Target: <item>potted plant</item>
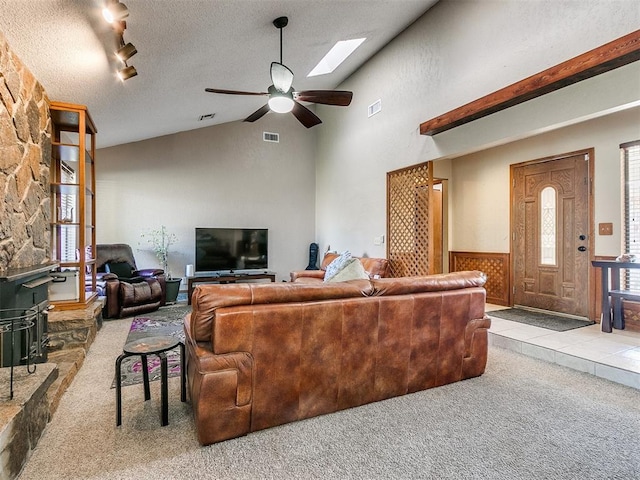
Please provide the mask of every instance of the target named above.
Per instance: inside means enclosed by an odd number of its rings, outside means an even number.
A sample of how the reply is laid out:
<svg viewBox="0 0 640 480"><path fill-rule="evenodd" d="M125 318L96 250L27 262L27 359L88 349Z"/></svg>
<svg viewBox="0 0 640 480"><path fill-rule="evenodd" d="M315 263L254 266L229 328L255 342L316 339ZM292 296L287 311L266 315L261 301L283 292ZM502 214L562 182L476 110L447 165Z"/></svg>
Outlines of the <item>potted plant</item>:
<svg viewBox="0 0 640 480"><path fill-rule="evenodd" d="M141 237L146 239L164 271L166 287L166 294L165 303L176 303L179 291L181 278L173 278L168 264L169 258L169 247L177 242L177 236L173 233L169 233L163 224L161 227L142 234Z"/></svg>

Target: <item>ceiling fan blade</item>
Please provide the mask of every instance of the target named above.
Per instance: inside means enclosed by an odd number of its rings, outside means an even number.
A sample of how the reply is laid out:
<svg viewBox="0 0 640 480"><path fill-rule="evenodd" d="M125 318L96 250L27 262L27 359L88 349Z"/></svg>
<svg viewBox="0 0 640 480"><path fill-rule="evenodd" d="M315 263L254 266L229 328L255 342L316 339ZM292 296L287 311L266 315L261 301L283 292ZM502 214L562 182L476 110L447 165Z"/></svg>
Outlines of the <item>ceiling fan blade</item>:
<svg viewBox="0 0 640 480"><path fill-rule="evenodd" d="M288 92L292 86L294 75L292 71L289 68L282 64L277 62L271 62L271 77L272 83L277 90L284 93Z"/></svg>
<svg viewBox="0 0 640 480"><path fill-rule="evenodd" d="M243 120L246 122L254 122L259 119L263 116L270 111L269 105L265 103L265 105L256 111L246 118Z"/></svg>
<svg viewBox="0 0 640 480"><path fill-rule="evenodd" d="M241 91L229 90L209 88L205 88L205 91L211 93L225 94L238 95L252 95L261 96L268 95L268 93L266 92L251 92Z"/></svg>
<svg viewBox="0 0 640 480"><path fill-rule="evenodd" d="M294 106L292 110L293 115L307 128L310 128L321 123L322 123L321 119L318 117L310 110L304 106L297 102L294 102Z"/></svg>
<svg viewBox="0 0 640 480"><path fill-rule="evenodd" d="M349 91L327 90L308 90L310 91L294 92L294 100L330 105L343 106L348 106L351 102L353 93Z"/></svg>

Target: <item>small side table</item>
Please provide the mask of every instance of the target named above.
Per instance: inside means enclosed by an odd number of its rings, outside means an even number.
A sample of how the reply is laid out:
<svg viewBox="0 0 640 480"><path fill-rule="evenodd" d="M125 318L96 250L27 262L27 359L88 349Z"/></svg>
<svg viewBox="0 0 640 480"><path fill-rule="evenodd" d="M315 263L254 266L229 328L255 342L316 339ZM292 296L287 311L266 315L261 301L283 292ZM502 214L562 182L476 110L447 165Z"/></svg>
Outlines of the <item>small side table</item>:
<svg viewBox="0 0 640 480"><path fill-rule="evenodd" d="M121 378L121 364L124 358L136 355L141 355L145 401L150 399L150 389L147 356L151 354L156 355L161 359L161 425L165 427L168 423L168 365L166 356L166 352L178 346L180 347L181 389L181 401L186 402L186 375L184 362L185 354L185 350L184 343L173 337L167 336L154 336L140 339L126 344L123 349L123 353L117 358L115 363L116 373L116 425L120 426L122 421Z"/></svg>

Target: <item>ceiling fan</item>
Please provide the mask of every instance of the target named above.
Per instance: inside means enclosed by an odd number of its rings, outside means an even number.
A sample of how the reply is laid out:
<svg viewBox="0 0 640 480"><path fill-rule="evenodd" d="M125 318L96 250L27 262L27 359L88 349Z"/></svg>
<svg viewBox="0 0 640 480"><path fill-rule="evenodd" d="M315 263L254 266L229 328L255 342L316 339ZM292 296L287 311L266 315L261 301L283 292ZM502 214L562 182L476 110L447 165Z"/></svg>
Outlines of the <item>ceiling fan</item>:
<svg viewBox="0 0 640 480"><path fill-rule="evenodd" d="M281 113L291 112L307 129L321 123L321 119L299 102L306 102L339 106L349 106L353 93L349 91L329 90L322 90L294 91L293 86L294 73L282 63L282 29L288 25L288 17L277 17L273 22L274 26L280 30L280 62L272 62L270 72L272 84L266 92L252 92L207 88L206 92L222 94L241 95L256 95L269 97L268 103L243 120L247 122L254 122L270 111Z"/></svg>

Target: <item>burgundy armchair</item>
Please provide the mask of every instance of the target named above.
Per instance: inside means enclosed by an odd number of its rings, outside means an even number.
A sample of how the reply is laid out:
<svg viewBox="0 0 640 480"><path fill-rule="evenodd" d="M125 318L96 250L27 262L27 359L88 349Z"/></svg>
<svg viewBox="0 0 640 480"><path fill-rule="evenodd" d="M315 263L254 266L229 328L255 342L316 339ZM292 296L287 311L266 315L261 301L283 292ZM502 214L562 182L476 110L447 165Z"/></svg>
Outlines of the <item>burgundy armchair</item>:
<svg viewBox="0 0 640 480"><path fill-rule="evenodd" d="M96 249L97 256L96 260L98 281L102 285L106 299L103 315L106 318L120 318L153 311L165 304L166 288L164 273L163 269L138 269L131 248L128 244L97 244Z"/></svg>

